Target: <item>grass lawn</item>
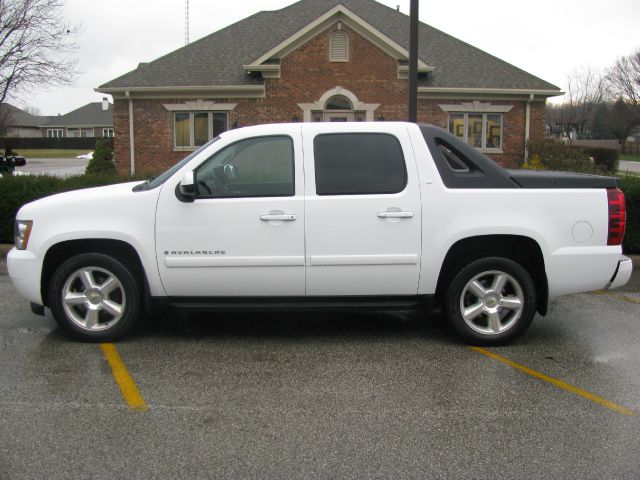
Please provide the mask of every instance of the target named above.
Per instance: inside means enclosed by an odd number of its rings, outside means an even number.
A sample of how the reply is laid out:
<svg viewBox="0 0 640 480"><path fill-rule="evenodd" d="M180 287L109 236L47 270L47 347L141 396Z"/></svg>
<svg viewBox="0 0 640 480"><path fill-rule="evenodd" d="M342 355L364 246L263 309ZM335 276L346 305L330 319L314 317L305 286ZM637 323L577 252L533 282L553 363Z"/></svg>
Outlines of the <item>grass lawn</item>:
<svg viewBox="0 0 640 480"><path fill-rule="evenodd" d="M24 157L28 160L30 158L74 158L78 156L92 151L93 150L61 149L15 149L13 153Z"/></svg>
<svg viewBox="0 0 640 480"><path fill-rule="evenodd" d="M640 161L640 154L632 155L634 154L625 154L621 153L619 157L620 160L629 161Z"/></svg>

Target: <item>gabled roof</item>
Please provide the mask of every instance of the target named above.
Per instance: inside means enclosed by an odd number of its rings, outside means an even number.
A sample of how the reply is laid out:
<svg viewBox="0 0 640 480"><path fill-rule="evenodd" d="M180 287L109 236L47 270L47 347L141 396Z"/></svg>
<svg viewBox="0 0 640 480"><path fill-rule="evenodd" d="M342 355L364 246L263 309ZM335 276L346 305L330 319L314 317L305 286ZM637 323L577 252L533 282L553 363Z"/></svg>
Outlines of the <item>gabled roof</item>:
<svg viewBox="0 0 640 480"><path fill-rule="evenodd" d="M260 12L166 55L146 64L140 64L138 68L101 86L96 90L106 92L140 88L228 86L242 86L261 85L263 80L247 73L244 67L264 58L271 51L275 52L316 20L340 5L401 49L409 50L409 16L371 0L302 0L280 10ZM559 92L559 88L514 66L426 24L419 23L419 59L434 70L419 85L437 89L500 89Z"/></svg>
<svg viewBox="0 0 640 480"><path fill-rule="evenodd" d="M33 115L19 108L7 103L0 104L0 126L7 127L32 127L36 128L46 121L46 117Z"/></svg>
<svg viewBox="0 0 640 480"><path fill-rule="evenodd" d="M92 102L68 113L61 115L50 117L48 121L42 126L51 127L82 127L105 126L113 126L113 105L109 103L108 110L102 110L102 102Z"/></svg>

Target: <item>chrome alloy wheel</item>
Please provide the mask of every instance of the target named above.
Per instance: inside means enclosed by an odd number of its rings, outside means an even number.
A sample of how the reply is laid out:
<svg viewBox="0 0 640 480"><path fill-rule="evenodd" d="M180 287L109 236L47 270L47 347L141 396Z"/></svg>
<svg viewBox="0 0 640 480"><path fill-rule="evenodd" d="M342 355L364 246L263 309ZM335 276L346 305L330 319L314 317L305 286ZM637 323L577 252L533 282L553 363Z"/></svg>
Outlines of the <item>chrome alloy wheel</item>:
<svg viewBox="0 0 640 480"><path fill-rule="evenodd" d="M102 268L90 266L79 269L69 276L62 289L62 303L64 311L70 320L82 329L90 331L99 331L107 329L115 325L122 317L125 311L126 303L126 297L123 286L119 280L110 272Z"/></svg>
<svg viewBox="0 0 640 480"><path fill-rule="evenodd" d="M524 293L519 283L513 276L501 271L492 270L480 273L471 279L465 286L460 297L460 311L465 322L470 328L479 333L487 335L496 335L504 332L513 326L521 316L524 306Z"/></svg>

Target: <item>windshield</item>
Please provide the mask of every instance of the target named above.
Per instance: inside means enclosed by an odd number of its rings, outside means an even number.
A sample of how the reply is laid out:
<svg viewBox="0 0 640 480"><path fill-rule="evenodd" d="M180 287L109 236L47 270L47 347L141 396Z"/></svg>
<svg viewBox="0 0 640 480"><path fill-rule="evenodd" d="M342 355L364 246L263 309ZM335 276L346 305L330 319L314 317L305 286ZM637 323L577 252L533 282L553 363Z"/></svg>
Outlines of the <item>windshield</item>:
<svg viewBox="0 0 640 480"><path fill-rule="evenodd" d="M161 185L183 166L190 161L204 149L220 139L219 135L205 144L201 146L183 159L156 177L154 177L141 184L134 187L134 191L147 190L151 190Z"/></svg>

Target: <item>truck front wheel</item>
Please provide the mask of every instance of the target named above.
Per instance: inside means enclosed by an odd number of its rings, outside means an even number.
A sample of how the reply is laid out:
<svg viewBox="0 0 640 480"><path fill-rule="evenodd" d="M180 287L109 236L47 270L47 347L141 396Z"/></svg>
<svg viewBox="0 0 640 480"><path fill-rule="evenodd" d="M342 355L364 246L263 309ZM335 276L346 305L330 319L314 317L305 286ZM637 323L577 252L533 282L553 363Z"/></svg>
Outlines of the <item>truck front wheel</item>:
<svg viewBox="0 0 640 480"><path fill-rule="evenodd" d="M532 321L536 310L536 291L534 283L528 272L519 264L509 259L500 257L490 257L477 260L460 269L455 275L446 293L445 311L449 321L458 334L469 343L480 345L496 345L508 343L524 333Z"/></svg>
<svg viewBox="0 0 640 480"><path fill-rule="evenodd" d="M91 342L109 342L121 337L133 327L140 313L140 288L129 268L111 256L95 253L88 253L74 256L64 262L56 271L50 283L48 295L49 304L55 320L64 331L79 340Z"/></svg>

